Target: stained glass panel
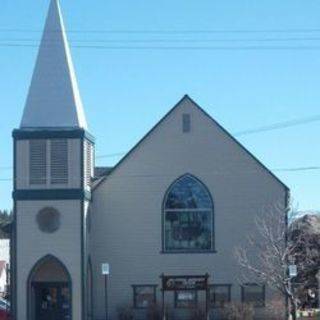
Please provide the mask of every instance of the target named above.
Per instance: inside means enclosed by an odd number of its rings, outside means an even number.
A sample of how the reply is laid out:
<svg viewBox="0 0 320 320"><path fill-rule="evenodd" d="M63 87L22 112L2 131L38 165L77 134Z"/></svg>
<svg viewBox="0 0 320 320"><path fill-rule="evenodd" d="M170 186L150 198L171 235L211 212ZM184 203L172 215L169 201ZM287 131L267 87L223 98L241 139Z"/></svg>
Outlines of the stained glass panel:
<svg viewBox="0 0 320 320"><path fill-rule="evenodd" d="M164 225L164 230L165 250L170 251L182 251L186 250L203 251L213 250L213 206L210 194L205 186L192 176L186 175L175 182L169 191L165 200Z"/></svg>
<svg viewBox="0 0 320 320"><path fill-rule="evenodd" d="M198 208L211 208L212 206L210 195L206 189L201 183L191 176L187 175L178 180L170 189L166 201L165 208L168 209Z"/></svg>

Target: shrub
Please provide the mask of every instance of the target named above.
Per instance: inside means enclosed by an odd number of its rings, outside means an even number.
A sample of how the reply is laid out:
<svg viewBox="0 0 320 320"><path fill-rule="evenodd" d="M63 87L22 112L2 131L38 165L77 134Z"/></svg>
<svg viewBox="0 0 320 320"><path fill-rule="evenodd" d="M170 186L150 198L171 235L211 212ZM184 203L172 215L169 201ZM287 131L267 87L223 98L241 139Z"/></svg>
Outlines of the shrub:
<svg viewBox="0 0 320 320"><path fill-rule="evenodd" d="M132 307L125 305L124 305L117 308L118 320L132 320L134 319L134 315Z"/></svg>
<svg viewBox="0 0 320 320"><path fill-rule="evenodd" d="M189 320L206 320L205 313L202 309L198 308L196 309L190 310L190 315Z"/></svg>
<svg viewBox="0 0 320 320"><path fill-rule="evenodd" d="M158 304L154 304L150 306L149 306L147 310L146 311L146 319L149 320L162 320L162 306ZM165 319L168 320L175 320L174 311L173 307L169 304L166 304L165 307Z"/></svg>
<svg viewBox="0 0 320 320"><path fill-rule="evenodd" d="M161 308L160 306L156 304L153 304L149 306L147 310L147 319L150 320L161 320L161 314L162 316Z"/></svg>
<svg viewBox="0 0 320 320"><path fill-rule="evenodd" d="M253 320L254 314L254 309L252 305L243 303L227 303L229 304L225 304L221 312L223 319L230 320L244 320L242 319L249 320Z"/></svg>
<svg viewBox="0 0 320 320"><path fill-rule="evenodd" d="M273 299L269 302L266 304L265 313L265 318L274 320L283 319L284 316L286 312L286 307L284 299L282 297L278 297Z"/></svg>

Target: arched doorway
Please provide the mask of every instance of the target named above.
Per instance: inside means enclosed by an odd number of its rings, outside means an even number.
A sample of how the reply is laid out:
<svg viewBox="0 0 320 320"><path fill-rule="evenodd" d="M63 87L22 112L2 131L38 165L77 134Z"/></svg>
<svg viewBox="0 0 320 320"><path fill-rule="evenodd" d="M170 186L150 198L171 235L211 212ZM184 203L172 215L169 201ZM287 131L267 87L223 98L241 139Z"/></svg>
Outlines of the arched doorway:
<svg viewBox="0 0 320 320"><path fill-rule="evenodd" d="M28 284L28 320L71 320L72 316L72 286L70 274L62 262L52 255L48 255L40 260L34 267L29 275Z"/></svg>

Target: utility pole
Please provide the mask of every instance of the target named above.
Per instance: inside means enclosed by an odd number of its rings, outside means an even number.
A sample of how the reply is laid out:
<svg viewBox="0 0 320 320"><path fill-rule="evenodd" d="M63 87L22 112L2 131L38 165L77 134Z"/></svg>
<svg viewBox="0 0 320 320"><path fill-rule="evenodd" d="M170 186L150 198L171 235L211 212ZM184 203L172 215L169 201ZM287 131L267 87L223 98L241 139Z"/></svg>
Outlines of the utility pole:
<svg viewBox="0 0 320 320"><path fill-rule="evenodd" d="M320 268L316 276L317 277L318 285L318 307L320 311Z"/></svg>
<svg viewBox="0 0 320 320"><path fill-rule="evenodd" d="M293 291L292 280L293 278L297 277L298 273L297 269L297 265L294 264L294 260L293 259L289 259L291 260L289 266L288 265L289 283L289 290L292 296L293 296L293 300L294 300L294 295ZM293 319L291 320L295 320L297 316L296 313L296 305L295 301L293 301L292 301L291 306L291 312Z"/></svg>
<svg viewBox="0 0 320 320"><path fill-rule="evenodd" d="M106 316L105 314L105 319L108 320L109 316L108 318L108 275L106 274L104 275L105 279L105 312Z"/></svg>

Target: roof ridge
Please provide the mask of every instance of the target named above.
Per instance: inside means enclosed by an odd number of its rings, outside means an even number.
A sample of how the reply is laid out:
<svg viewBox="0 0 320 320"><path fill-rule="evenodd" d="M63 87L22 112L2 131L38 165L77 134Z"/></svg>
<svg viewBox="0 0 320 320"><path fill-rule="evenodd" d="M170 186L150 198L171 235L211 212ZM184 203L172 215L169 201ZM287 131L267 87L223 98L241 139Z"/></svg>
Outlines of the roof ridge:
<svg viewBox="0 0 320 320"><path fill-rule="evenodd" d="M133 152L140 146L151 133L155 131L157 127L169 117L178 107L182 105L183 101L187 100L189 101L212 122L230 139L235 143L264 170L276 181L281 185L288 191L290 190L287 185L283 182L255 156L241 143L218 122L207 112L196 102L187 94L186 94L156 123L128 152L127 152L113 168L108 176L112 175L131 154ZM101 183L106 180L106 177L102 177L96 184L93 190L99 187Z"/></svg>

